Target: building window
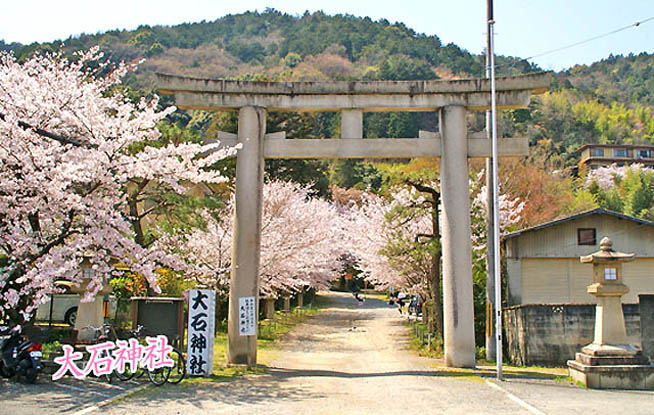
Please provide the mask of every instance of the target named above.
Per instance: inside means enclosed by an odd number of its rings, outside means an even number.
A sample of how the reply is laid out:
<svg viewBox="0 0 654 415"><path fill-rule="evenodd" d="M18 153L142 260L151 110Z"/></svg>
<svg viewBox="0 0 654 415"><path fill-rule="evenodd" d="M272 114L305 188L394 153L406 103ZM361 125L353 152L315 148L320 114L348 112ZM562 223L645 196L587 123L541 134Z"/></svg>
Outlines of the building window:
<svg viewBox="0 0 654 415"><path fill-rule="evenodd" d="M614 149L614 157L627 157L627 150L625 149Z"/></svg>
<svg viewBox="0 0 654 415"><path fill-rule="evenodd" d="M604 155L604 149L600 148L593 148L591 152L592 156L599 157L603 157Z"/></svg>
<svg viewBox="0 0 654 415"><path fill-rule="evenodd" d="M638 150L637 155L638 158L640 159L645 158L649 158L650 156L650 151L648 150Z"/></svg>
<svg viewBox="0 0 654 415"><path fill-rule="evenodd" d="M596 230L593 228L581 228L577 229L578 245L596 245Z"/></svg>
<svg viewBox="0 0 654 415"><path fill-rule="evenodd" d="M607 280L617 280L617 269L615 268L605 268L604 271L604 279Z"/></svg>

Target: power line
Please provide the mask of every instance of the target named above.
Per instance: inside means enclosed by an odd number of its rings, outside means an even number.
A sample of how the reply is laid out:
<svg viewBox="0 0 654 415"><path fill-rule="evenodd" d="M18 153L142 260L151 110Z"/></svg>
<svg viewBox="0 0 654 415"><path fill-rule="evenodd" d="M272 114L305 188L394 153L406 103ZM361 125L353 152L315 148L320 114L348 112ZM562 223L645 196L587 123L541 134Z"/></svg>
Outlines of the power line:
<svg viewBox="0 0 654 415"><path fill-rule="evenodd" d="M634 27L638 27L643 24L648 22L654 20L654 16L642 20L628 25L584 40L580 41L564 46L540 53L529 57L521 59L517 62L509 64L509 63L502 65L497 65L497 67L508 66L515 66L519 62L525 61L540 57L554 53L571 48L587 43L603 38Z"/></svg>
<svg viewBox="0 0 654 415"><path fill-rule="evenodd" d="M637 27L644 23L646 23L649 21L654 20L654 16L648 18L620 28L582 41L576 42L572 44L558 48L525 58L525 60L536 58L567 49L596 40L606 37L633 27Z"/></svg>

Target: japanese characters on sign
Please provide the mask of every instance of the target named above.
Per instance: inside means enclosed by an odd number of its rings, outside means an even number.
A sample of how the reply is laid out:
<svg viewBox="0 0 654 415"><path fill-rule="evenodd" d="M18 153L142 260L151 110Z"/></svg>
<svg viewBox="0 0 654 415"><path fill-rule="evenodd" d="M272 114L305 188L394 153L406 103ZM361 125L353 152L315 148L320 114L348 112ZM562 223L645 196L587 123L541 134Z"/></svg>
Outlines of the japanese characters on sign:
<svg viewBox="0 0 654 415"><path fill-rule="evenodd" d="M247 336L256 335L256 308L255 297L239 297L239 334L242 336Z"/></svg>
<svg viewBox="0 0 654 415"><path fill-rule="evenodd" d="M137 339L121 340L114 342L109 341L85 347L90 356L83 370L74 361L83 359L83 353L74 351L71 345L62 345L63 355L52 360L61 367L52 375L52 380L58 380L69 372L76 378L83 379L92 372L94 376L109 375L115 371L123 373L128 365L132 372L136 371L137 367L141 367L153 370L165 367L173 367L175 363L169 355L173 348L167 344L167 338L163 335L146 338L146 345L140 345Z"/></svg>
<svg viewBox="0 0 654 415"><path fill-rule="evenodd" d="M212 290L189 290L188 336L187 341L188 346L187 351L187 373L192 376L206 376L211 375L213 366L213 348L215 333L215 292Z"/></svg>

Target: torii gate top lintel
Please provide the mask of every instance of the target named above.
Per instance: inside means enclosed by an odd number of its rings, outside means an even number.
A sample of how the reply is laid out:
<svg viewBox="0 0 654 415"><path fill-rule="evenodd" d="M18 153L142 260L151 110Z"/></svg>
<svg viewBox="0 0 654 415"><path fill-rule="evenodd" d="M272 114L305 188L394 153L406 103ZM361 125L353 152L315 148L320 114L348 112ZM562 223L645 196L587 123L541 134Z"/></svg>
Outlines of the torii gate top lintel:
<svg viewBox="0 0 654 415"><path fill-rule="evenodd" d="M399 81L346 81L324 82L272 82L204 79L162 74L157 74L157 82L160 93L166 95L175 95L177 105L183 109L236 110L245 106L259 106L271 111L336 111L355 109L366 112L377 111L434 111L447 105L459 105L471 110L487 110L490 106L490 81L486 79ZM506 109L527 107L531 94L541 94L549 88L551 72L496 79L498 109Z"/></svg>

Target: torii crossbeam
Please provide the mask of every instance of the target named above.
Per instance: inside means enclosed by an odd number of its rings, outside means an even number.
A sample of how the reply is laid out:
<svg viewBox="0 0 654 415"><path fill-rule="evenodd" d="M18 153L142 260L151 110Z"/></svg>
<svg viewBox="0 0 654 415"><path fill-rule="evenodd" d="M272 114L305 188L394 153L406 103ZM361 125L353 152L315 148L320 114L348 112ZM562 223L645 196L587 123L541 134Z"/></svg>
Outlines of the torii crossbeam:
<svg viewBox="0 0 654 415"><path fill-rule="evenodd" d="M173 94L179 108L230 111L239 111L238 134L220 133L217 138L225 145L242 144L237 156L235 200L234 237L228 323L228 362L235 364L255 365L257 336L240 336L238 324L239 297L259 297L258 278L264 158L393 158L440 157L441 193L443 208L443 292L445 364L454 367L475 367L475 353L470 222L470 206L468 184L468 157L491 157L491 144L484 135L467 134L466 116L467 110L484 111L490 107L490 81L486 79L446 81L301 82L266 82L199 79L158 74L158 88L162 94ZM292 111L341 112L341 137L326 139L286 139L284 133L265 134L266 111ZM379 111L430 111L440 113L440 132L420 132L419 138L363 139L363 113ZM550 82L550 73L540 73L532 75L496 79L497 105L499 109L522 108L528 106L531 95L546 92ZM499 139L499 154L503 156L520 156L529 154L527 138Z"/></svg>

